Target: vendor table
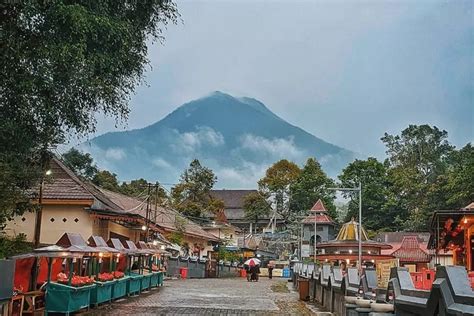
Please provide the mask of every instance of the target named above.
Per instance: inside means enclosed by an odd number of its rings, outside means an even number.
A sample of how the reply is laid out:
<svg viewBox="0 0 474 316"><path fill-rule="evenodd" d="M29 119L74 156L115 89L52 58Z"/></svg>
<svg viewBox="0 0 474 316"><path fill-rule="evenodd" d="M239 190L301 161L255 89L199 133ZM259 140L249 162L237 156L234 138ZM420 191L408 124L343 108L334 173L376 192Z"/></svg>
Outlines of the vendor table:
<svg viewBox="0 0 474 316"><path fill-rule="evenodd" d="M91 296L90 301L91 305L97 306L99 304L106 302L110 302L112 298L112 289L116 282L115 280L111 281L107 281L105 282L95 281L95 283L96 287L91 290Z"/></svg>
<svg viewBox="0 0 474 316"><path fill-rule="evenodd" d="M79 287L75 287L52 282L47 284L46 293L46 312L61 313L68 315L72 312L78 311L84 308L89 308L90 302L91 292L96 286L96 284Z"/></svg>
<svg viewBox="0 0 474 316"><path fill-rule="evenodd" d="M123 277L118 279L117 278L114 284L112 286L112 299L117 299L127 295L127 286L129 279L128 275Z"/></svg>
<svg viewBox="0 0 474 316"><path fill-rule="evenodd" d="M139 294L141 289L141 281L143 277L143 275L137 274L130 274L128 280L130 282L127 282L127 293L128 295Z"/></svg>
<svg viewBox="0 0 474 316"><path fill-rule="evenodd" d="M154 288L159 286L159 280L160 272L158 271L153 271L151 275L150 282L150 287Z"/></svg>

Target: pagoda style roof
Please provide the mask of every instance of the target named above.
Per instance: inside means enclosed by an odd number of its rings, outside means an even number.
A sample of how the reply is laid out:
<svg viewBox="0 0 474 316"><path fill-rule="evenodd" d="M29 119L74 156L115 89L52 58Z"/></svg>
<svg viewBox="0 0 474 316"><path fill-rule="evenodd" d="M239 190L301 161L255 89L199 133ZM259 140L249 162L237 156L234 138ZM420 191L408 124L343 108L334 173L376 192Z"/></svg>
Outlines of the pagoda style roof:
<svg viewBox="0 0 474 316"><path fill-rule="evenodd" d="M334 225L334 222L330 216L328 215L327 210L324 205L320 198L313 206L310 211L310 213L307 217L303 219L302 223L305 224L312 224L316 222L316 224L327 224Z"/></svg>
<svg viewBox="0 0 474 316"><path fill-rule="evenodd" d="M426 262L424 263L430 262L430 258L429 254L422 250L418 241L417 236L405 236L400 247L391 254L403 262Z"/></svg>
<svg viewBox="0 0 474 316"><path fill-rule="evenodd" d="M345 223L341 228L336 238L336 241L343 241L354 240L358 241L359 239L359 224L352 218L350 222ZM368 241L369 239L365 230L362 226L361 229L361 240L364 241Z"/></svg>

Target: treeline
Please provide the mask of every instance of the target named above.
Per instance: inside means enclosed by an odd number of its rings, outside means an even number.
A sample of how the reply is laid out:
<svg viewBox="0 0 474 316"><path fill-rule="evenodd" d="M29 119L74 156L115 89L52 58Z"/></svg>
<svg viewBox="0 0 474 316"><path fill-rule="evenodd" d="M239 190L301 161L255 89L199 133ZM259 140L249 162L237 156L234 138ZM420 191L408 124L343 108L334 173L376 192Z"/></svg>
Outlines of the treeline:
<svg viewBox="0 0 474 316"><path fill-rule="evenodd" d="M245 215L248 220L256 222L262 218L268 218L273 208L287 224L287 228L291 230L301 219L318 199L322 200L332 218L336 220L348 221L351 217L358 218L358 192L347 192L341 193L349 200L346 213L342 216L336 211L335 198L335 191L329 188L342 187L356 187L362 182L362 209L365 228L372 231L426 231L433 211L444 209L460 209L474 200L474 151L471 143L466 144L463 148L457 149L448 142L446 131L427 125L411 125L398 135L385 134L380 140L386 145L387 158L382 162L372 157L354 161L342 170L336 181L325 174L316 158L309 158L301 168L296 163L283 159L270 166L258 183L258 192L247 195L244 202ZM166 204L178 210L184 215L196 220L212 216L224 207L223 201L213 198L210 192L218 179L212 170L204 166L197 160L193 160L188 168L183 171L179 182L168 193L161 187L158 195L161 203ZM140 179L119 183L117 175L106 170L99 170L90 155L72 149L63 155L64 163L81 176L106 189L132 196L143 195L148 183L145 179Z"/></svg>
<svg viewBox="0 0 474 316"><path fill-rule="evenodd" d="M338 177L338 181L334 181L325 174L315 158L310 158L302 168L287 160L282 160L276 163L267 170L265 175L258 183L259 193L248 196L245 205L247 217L255 219L269 214L270 210L265 202L270 196L276 205L277 212L290 223L297 222L297 218L309 210L315 201L321 198L334 220L338 218L334 201L334 191L327 188L342 187L356 187L362 182L362 206L363 220L365 228L374 231L427 231L432 211L446 209L460 209L474 200L474 151L471 143L466 144L463 148L457 149L448 142L446 131L427 125L411 125L398 135L385 134L380 140L385 144L387 157L383 162L372 157L351 162ZM352 217L357 218L359 205L358 192L343 192L344 196L350 199L344 221L348 221Z"/></svg>

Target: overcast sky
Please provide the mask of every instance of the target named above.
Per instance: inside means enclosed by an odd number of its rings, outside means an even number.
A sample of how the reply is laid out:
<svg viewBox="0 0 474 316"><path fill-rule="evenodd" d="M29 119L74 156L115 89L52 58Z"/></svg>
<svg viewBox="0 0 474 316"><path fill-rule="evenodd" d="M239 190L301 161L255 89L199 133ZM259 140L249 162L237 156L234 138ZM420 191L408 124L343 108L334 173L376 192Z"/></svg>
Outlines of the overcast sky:
<svg viewBox="0 0 474 316"><path fill-rule="evenodd" d="M139 87L132 101L132 112L126 129L143 127L159 120L183 103L218 90L238 96L250 96L263 102L275 113L290 122L325 140L365 155L384 157L384 146L379 140L384 132L398 133L409 124L432 124L448 131L452 142L459 147L473 140L474 108L474 1L241 1L193 1L178 1L178 7L184 21L168 28L164 45L154 44L149 51L152 68L147 75L148 86ZM101 118L98 133L115 130L113 122Z"/></svg>

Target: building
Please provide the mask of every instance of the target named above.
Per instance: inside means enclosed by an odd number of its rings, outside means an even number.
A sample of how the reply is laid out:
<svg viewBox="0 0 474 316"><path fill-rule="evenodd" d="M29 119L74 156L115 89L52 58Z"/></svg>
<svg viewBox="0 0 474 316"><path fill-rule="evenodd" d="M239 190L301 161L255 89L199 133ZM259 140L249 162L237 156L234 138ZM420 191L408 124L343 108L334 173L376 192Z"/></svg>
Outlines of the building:
<svg viewBox="0 0 474 316"><path fill-rule="evenodd" d="M459 210L440 210L433 213L430 224L430 237L428 247L434 251L435 263L441 265L445 264L442 260L442 254L451 253L452 259L452 264L465 266L468 271L474 271L474 201L465 207Z"/></svg>
<svg viewBox="0 0 474 316"><path fill-rule="evenodd" d="M122 240L131 240L135 242L145 239L148 231L148 236L153 237L154 233L168 237L174 233L182 233L185 249L195 255L204 256L213 251L213 244L220 242L219 238L203 230L201 226L181 216L175 210L150 205L150 211L147 215L147 200L142 200L100 188L79 178L58 159L53 158L50 163L51 176L43 182L42 211L40 237L40 243L44 245L55 244L64 233L79 233L85 240L92 236L100 236L105 240L112 238L118 238ZM5 231L10 236L25 234L27 241L33 241L34 237L36 212L28 212L16 217L7 223Z"/></svg>
<svg viewBox="0 0 474 316"><path fill-rule="evenodd" d="M220 190L211 190L211 196L215 198L220 199L224 202L225 207L224 212L229 223L239 228L244 233L262 233L264 229L268 226L272 217L272 213L267 217L259 219L257 223L254 222L245 218L245 212L243 207L244 203L244 199L248 194L257 192L257 190L229 190L224 189ZM277 229L283 225L283 220L277 218L277 222L276 223Z"/></svg>
<svg viewBox="0 0 474 316"><path fill-rule="evenodd" d="M303 235L302 233L301 257L309 257L314 255L314 242L316 237L316 243L326 242L333 239L335 234L335 224L329 215L322 201L318 200L314 205L309 212L310 214L302 220L302 225ZM315 233L315 227L316 229L316 236Z"/></svg>
<svg viewBox="0 0 474 316"><path fill-rule="evenodd" d="M392 249L383 249L381 254L392 255L399 260L401 266L408 267L412 272L419 271L424 268L432 268L436 265L434 252L428 248L428 244L430 237L430 233L420 232L384 232L378 234L374 239L377 241L386 243L392 246ZM443 265L452 265L452 253L450 252L441 252L439 255L438 261Z"/></svg>
<svg viewBox="0 0 474 316"><path fill-rule="evenodd" d="M361 255L362 265L371 265L376 264L377 260L392 259L393 255L387 255L382 253L382 250L393 248L388 244L372 240L369 239L365 230L362 226L361 229L361 236L359 236L359 225L353 218L351 221L344 224L339 231L335 239L318 244L317 254L317 258L319 261L330 262L339 265L343 263L348 266L356 266L358 261L359 253L359 240L361 241L362 251Z"/></svg>

